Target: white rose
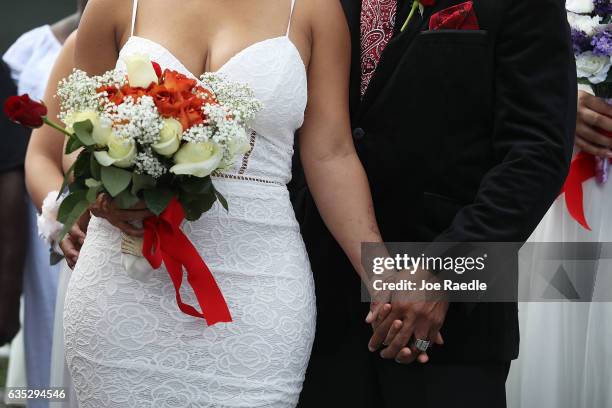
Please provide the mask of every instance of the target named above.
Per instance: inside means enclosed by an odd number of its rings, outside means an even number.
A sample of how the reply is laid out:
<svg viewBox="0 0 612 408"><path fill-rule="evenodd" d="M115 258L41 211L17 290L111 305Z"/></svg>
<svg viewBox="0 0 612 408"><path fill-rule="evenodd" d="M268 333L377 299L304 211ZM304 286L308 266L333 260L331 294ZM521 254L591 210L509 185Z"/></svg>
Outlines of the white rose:
<svg viewBox="0 0 612 408"><path fill-rule="evenodd" d="M133 165L137 152L134 140L124 139L112 134L109 140L108 147L108 151L100 151L94 152L94 156L101 165L107 167L111 165L122 168L127 168Z"/></svg>
<svg viewBox="0 0 612 408"><path fill-rule="evenodd" d="M590 50L577 56L576 61L577 74L579 78L587 78L592 84L597 84L605 81L612 64L611 57L599 56L594 55Z"/></svg>
<svg viewBox="0 0 612 408"><path fill-rule="evenodd" d="M587 35L591 36L595 33L596 29L600 26L602 18L600 16L596 16L592 17L587 15L581 15L569 12L567 14L569 25L573 28L577 30L585 32Z"/></svg>
<svg viewBox="0 0 612 408"><path fill-rule="evenodd" d="M152 83L158 84L158 78L154 68L150 59L148 56L139 54L134 54L123 58L127 68L129 85L132 87L141 88L147 88Z"/></svg>
<svg viewBox="0 0 612 408"><path fill-rule="evenodd" d="M110 137L112 129L111 124L107 121L102 121L97 113L93 111L84 111L82 112L78 112L70 116L67 120L67 129L69 132L73 132L72 128L74 124L88 120L93 124L92 136L96 144L100 146L106 146Z"/></svg>
<svg viewBox="0 0 612 408"><path fill-rule="evenodd" d="M246 132L244 128L241 127L237 130L237 134L228 141L228 147L229 153L232 158L237 155L243 155L247 153L251 148Z"/></svg>
<svg viewBox="0 0 612 408"><path fill-rule="evenodd" d="M168 157L172 156L179 148L183 129L181 123L175 119L163 119L163 127L160 133L160 138L158 142L152 145L153 150L159 154Z"/></svg>
<svg viewBox="0 0 612 408"><path fill-rule="evenodd" d="M593 0L566 0L566 9L574 13L578 13L591 14L594 10L594 4Z"/></svg>
<svg viewBox="0 0 612 408"><path fill-rule="evenodd" d="M209 175L218 168L223 157L223 153L219 145L213 142L204 142L200 143L188 143L181 147L174 156L175 165L169 171L178 175L192 175L198 177L205 177Z"/></svg>

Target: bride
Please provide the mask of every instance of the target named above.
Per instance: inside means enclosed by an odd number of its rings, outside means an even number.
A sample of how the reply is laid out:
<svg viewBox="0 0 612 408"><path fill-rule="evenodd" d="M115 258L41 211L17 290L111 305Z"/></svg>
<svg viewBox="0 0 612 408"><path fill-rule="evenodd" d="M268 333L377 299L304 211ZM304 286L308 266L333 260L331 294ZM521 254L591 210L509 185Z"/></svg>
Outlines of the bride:
<svg viewBox="0 0 612 408"><path fill-rule="evenodd" d="M198 221L182 227L211 268L230 308L234 322L206 327L201 321L181 313L175 303L172 282L163 268L145 283L129 278L121 265L120 230L136 236L143 232L127 223L149 216L146 210L120 211L102 200L94 208L86 240L68 287L64 318L67 359L81 407L292 407L297 403L311 349L315 327L315 298L310 266L285 185L290 181L294 131L298 130L301 156L312 193L328 226L362 276L360 246L363 241L380 242L368 184L351 139L348 114L349 34L341 7L337 1L249 0L152 0L127 2L123 0L90 0L77 35L76 66L94 75L122 65L121 59L134 53L147 54L164 68L172 69L194 78L205 72L220 72L232 80L249 84L265 107L252 124L251 149L234 168L213 178L215 185L229 201L229 214L217 205Z"/></svg>

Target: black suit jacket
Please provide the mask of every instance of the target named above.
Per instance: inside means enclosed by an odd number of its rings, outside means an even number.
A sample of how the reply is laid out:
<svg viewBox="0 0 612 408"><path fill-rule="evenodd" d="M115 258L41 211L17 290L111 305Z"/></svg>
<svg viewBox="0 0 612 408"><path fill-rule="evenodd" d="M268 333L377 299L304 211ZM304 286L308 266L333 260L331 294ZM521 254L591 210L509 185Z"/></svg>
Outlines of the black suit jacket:
<svg viewBox="0 0 612 408"><path fill-rule="evenodd" d="M522 242L527 239L560 191L568 170L573 142L576 110L576 74L563 0L473 0L480 27L478 31L448 30L427 32L429 19L433 13L463 2L459 0L439 0L435 6L426 8L423 16L418 15L404 32L396 34L387 46L364 98L360 98L359 30L360 0L342 0L352 34L351 115L355 145L369 178L378 222L385 242L413 241L490 242ZM363 316L355 305L360 300L359 283L349 263L321 221L311 197L304 185L300 165L296 161L291 189L315 276L319 308L318 329L315 351L333 348L333 343L351 324L362 324ZM478 359L507 361L517 356L519 339L516 304L484 303L469 309L457 304L451 305L443 330L445 345L432 351L433 362ZM402 23L404 14L400 13L398 25Z"/></svg>

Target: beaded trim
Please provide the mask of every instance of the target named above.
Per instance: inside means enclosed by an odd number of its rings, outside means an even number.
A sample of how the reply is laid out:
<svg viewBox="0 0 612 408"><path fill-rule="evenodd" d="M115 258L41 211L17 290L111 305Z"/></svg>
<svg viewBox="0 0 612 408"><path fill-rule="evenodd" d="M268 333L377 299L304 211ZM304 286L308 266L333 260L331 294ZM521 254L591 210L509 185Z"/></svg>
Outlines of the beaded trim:
<svg viewBox="0 0 612 408"><path fill-rule="evenodd" d="M253 130L251 130L249 144L250 144L250 148L248 152L243 156L242 163L238 173L239 174L241 175L245 173L247 168L249 159L252 154L253 150L254 150L257 132Z"/></svg>
<svg viewBox="0 0 612 408"><path fill-rule="evenodd" d="M267 184L280 186L284 186L283 183L259 178L241 175L232 174L226 173L218 173L216 172L212 174L213 177L217 177L235 180L249 181Z"/></svg>

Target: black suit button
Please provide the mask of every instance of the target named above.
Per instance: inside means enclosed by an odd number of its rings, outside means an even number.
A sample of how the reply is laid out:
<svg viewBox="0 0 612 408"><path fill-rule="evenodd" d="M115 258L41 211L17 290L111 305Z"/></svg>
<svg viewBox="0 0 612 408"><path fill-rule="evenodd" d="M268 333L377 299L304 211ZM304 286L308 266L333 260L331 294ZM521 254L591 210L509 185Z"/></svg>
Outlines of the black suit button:
<svg viewBox="0 0 612 408"><path fill-rule="evenodd" d="M365 132L362 128L358 127L353 130L353 138L356 140L360 140L364 138L365 136Z"/></svg>

